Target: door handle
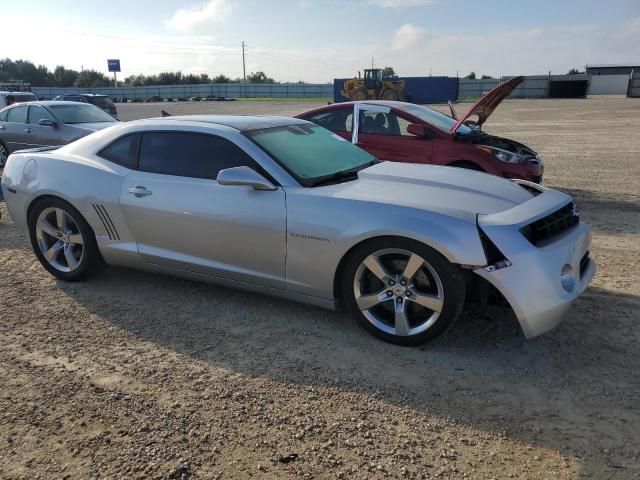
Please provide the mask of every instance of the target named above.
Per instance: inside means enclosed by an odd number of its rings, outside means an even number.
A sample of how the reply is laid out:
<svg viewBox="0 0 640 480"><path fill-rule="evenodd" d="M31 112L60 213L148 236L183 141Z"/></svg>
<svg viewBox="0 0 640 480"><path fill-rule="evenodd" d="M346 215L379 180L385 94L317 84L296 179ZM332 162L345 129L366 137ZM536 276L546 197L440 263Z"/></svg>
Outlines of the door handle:
<svg viewBox="0 0 640 480"><path fill-rule="evenodd" d="M137 197L139 198L150 195L153 193L145 187L143 186L137 186L128 189L128 192L133 194Z"/></svg>
<svg viewBox="0 0 640 480"><path fill-rule="evenodd" d="M6 126L5 128L5 125L0 125L0 130L5 130Z"/></svg>
<svg viewBox="0 0 640 480"><path fill-rule="evenodd" d="M23 130L27 133L32 133L32 129L30 128L25 128L25 130Z"/></svg>

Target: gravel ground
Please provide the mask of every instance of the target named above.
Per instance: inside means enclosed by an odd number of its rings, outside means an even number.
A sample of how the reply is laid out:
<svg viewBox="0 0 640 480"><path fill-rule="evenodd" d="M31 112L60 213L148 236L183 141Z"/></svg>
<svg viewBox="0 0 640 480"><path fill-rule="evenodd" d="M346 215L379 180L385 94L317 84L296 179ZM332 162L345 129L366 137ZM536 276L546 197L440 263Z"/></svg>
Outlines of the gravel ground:
<svg viewBox="0 0 640 480"><path fill-rule="evenodd" d="M343 314L257 295L166 277L112 268L86 283L66 284L56 281L39 266L24 236L15 229L1 203L0 238L0 382L0 478L16 478L303 479L451 478L610 479L640 478L640 180L640 100L591 99L558 101L507 101L491 119L487 130L521 140L537 149L546 160L546 183L571 193L594 230L593 253L600 266L594 282L557 329L529 342L523 338L511 313L500 309L469 313L445 336L418 349L385 345L364 332ZM226 103L118 105L122 120L157 115L162 108L175 113L201 112L294 114L316 105L303 102L232 102Z"/></svg>

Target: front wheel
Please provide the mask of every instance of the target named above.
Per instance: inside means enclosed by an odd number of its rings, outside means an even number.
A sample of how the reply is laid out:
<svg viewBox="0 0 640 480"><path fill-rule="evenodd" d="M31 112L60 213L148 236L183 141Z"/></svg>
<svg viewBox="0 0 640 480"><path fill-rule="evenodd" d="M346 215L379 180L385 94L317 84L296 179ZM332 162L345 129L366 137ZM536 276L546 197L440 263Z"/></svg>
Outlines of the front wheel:
<svg viewBox="0 0 640 480"><path fill-rule="evenodd" d="M342 282L344 300L348 309L364 328L385 341L401 345L418 345L441 334L456 321L462 309L465 296L465 285L459 268L451 264L439 253L426 245L405 238L385 237L369 242L356 250L347 261Z"/></svg>
<svg viewBox="0 0 640 480"><path fill-rule="evenodd" d="M77 210L68 203L58 198L43 198L35 204L29 214L28 223L30 238L34 252L41 263L51 274L65 281L75 281L83 279L96 271L103 264L97 245L94 234L87 222Z"/></svg>
<svg viewBox="0 0 640 480"><path fill-rule="evenodd" d="M382 95L382 99L386 101L397 101L399 98L397 92L393 90L385 90Z"/></svg>

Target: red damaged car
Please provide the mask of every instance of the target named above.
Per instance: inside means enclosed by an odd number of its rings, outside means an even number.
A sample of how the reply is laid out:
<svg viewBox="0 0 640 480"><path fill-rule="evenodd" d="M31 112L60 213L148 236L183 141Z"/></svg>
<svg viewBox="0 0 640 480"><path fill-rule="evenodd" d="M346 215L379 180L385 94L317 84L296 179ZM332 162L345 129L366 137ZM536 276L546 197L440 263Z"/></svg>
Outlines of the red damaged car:
<svg viewBox="0 0 640 480"><path fill-rule="evenodd" d="M452 116L415 104L393 101L368 101L337 103L309 111L296 116L322 126L351 141L379 159L391 161L454 166L481 171L507 178L516 178L541 183L543 172L543 162L534 150L516 141L487 134L480 129L501 101L506 98L525 78L517 77L498 86L486 94L458 119L452 106Z"/></svg>

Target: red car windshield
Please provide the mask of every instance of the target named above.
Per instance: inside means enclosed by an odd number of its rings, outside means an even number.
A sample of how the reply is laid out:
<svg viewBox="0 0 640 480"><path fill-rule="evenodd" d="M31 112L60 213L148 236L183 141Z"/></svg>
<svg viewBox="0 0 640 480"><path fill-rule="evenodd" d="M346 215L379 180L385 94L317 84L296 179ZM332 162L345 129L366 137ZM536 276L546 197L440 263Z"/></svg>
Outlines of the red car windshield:
<svg viewBox="0 0 640 480"><path fill-rule="evenodd" d="M445 114L435 110L430 109L426 107L418 105L403 105L402 110L415 117L449 134L451 128L458 122L455 119ZM458 134L466 135L473 131L471 128L465 125L460 125L457 131Z"/></svg>

